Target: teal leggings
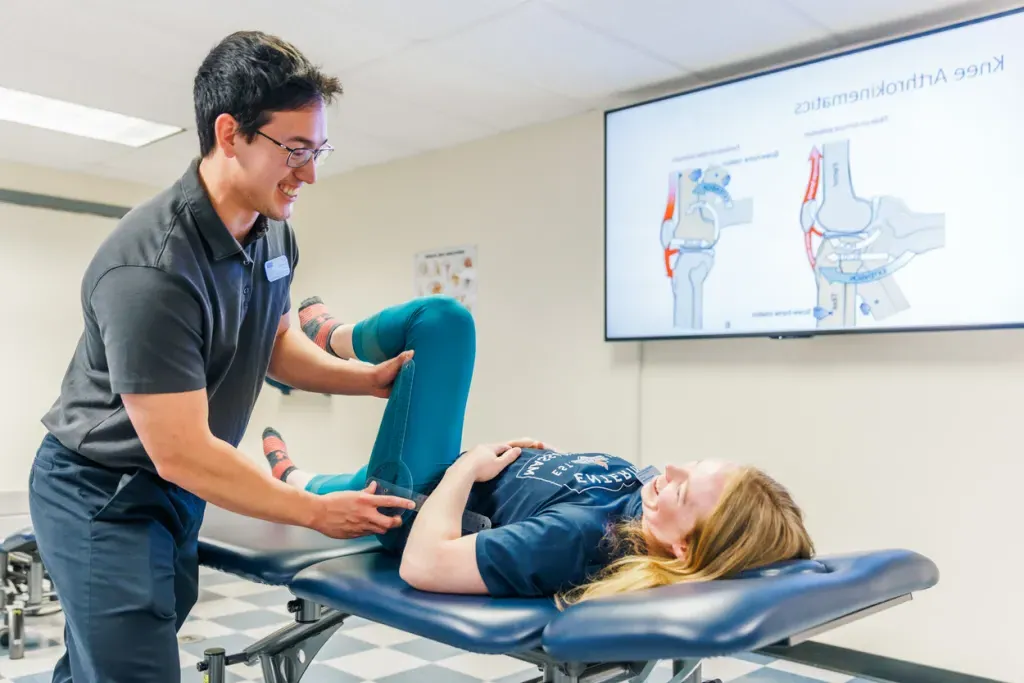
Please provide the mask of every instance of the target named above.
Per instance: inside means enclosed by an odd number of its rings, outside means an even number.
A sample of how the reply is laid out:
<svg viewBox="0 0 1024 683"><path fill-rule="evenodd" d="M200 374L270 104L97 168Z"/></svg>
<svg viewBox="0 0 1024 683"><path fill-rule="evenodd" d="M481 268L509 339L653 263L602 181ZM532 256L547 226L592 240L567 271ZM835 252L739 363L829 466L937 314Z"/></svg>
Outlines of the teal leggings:
<svg viewBox="0 0 1024 683"><path fill-rule="evenodd" d="M368 464L354 474L316 475L306 489L319 494L364 488L371 477L423 494L432 490L460 453L464 418L475 361L476 345L474 320L468 310L451 297L432 296L416 299L384 310L358 323L353 331L353 347L358 360L376 364L395 357L407 350L414 350L414 356L399 372L391 390Z"/></svg>

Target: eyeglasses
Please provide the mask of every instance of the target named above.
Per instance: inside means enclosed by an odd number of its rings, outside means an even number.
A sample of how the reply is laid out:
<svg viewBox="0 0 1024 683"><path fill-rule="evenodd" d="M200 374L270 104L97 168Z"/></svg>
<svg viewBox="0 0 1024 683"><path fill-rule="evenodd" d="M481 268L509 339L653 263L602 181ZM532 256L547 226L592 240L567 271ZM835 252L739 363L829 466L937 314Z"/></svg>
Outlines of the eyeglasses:
<svg viewBox="0 0 1024 683"><path fill-rule="evenodd" d="M334 148L326 144L317 149L303 148L293 148L289 147L260 131L255 132L288 152L287 165L293 168L300 168L306 165L312 160L316 166L322 165L334 150Z"/></svg>

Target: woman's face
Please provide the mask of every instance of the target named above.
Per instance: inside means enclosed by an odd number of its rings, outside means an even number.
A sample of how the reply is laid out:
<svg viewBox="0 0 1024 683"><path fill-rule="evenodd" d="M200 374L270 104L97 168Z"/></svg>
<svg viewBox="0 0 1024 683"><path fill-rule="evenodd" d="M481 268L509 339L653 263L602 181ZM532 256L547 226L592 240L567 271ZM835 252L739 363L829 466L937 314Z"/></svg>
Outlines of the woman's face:
<svg viewBox="0 0 1024 683"><path fill-rule="evenodd" d="M641 491L643 529L649 541L653 541L678 557L683 557L687 550L687 540L698 523L709 516L720 499L730 476L736 469L735 465L712 460L702 460L682 465L667 465L664 473L648 483Z"/></svg>

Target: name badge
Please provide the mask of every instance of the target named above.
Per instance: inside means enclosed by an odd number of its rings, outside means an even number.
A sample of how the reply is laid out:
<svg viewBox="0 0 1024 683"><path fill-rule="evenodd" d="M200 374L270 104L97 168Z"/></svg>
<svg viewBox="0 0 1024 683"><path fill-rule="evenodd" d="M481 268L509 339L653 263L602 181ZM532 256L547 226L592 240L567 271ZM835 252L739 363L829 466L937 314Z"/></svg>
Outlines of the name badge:
<svg viewBox="0 0 1024 683"><path fill-rule="evenodd" d="M265 270L268 281L273 282L289 275L290 271L290 266L286 256L282 255L265 262Z"/></svg>

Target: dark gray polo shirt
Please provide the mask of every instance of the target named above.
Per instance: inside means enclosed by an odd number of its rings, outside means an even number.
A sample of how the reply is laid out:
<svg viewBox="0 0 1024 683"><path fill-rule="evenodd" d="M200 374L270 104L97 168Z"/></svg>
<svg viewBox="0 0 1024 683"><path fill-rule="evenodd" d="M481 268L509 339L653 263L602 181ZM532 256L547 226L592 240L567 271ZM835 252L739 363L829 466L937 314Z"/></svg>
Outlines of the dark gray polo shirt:
<svg viewBox="0 0 1024 683"><path fill-rule="evenodd" d="M265 378L280 319L290 308L290 286L299 255L293 231L288 224L260 217L243 246L234 238L216 213L201 182L196 159L177 183L128 213L99 248L84 274L81 290L84 330L62 383L60 397L41 421L62 444L105 467L155 470L130 421L119 395L185 392L206 388L209 404L209 426L215 436L235 446L240 442Z"/></svg>

